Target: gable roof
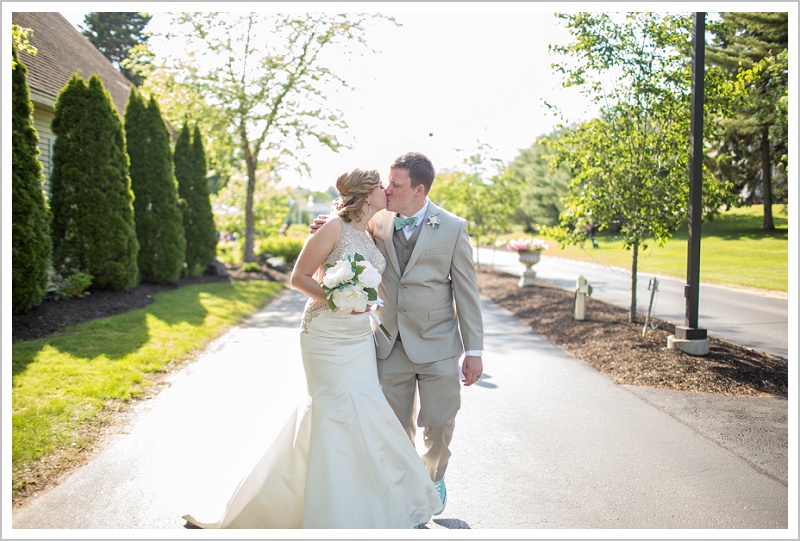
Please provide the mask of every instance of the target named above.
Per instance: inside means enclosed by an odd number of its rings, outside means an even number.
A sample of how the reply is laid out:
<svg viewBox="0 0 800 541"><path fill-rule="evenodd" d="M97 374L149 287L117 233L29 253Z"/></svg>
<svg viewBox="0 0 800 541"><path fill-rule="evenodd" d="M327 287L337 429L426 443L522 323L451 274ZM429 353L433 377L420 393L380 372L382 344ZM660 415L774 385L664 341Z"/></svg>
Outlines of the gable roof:
<svg viewBox="0 0 800 541"><path fill-rule="evenodd" d="M27 82L32 91L32 100L37 91L55 101L59 93L75 72L80 72L82 78L87 81L93 73L99 75L104 87L111 97L121 117L124 117L125 109L133 83L128 79L84 36L58 12L12 12L12 23L33 30L33 34L30 38L30 44L38 50L36 56L20 52L20 60L28 67Z"/></svg>

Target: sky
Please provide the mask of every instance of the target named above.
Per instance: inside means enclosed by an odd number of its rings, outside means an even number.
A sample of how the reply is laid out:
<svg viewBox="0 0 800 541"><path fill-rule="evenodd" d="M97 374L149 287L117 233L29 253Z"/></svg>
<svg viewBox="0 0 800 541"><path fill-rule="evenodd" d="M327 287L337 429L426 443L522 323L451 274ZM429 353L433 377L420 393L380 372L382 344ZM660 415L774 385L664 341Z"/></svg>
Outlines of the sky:
<svg viewBox="0 0 800 541"><path fill-rule="evenodd" d="M580 120L594 116L594 107L576 91L566 91L550 66L554 59L548 52L549 43L565 43L570 37L551 12L559 5L520 2L507 4L491 3L350 3L359 11L376 11L395 17L402 26L381 25L367 36L368 45L377 51L356 59L344 58L335 66L352 87L351 92L330 96L329 103L341 110L349 129L340 139L354 148L336 153L322 147L308 149L306 158L312 170L310 176L284 170L284 182L322 191L333 185L338 174L356 167L378 169L385 177L394 158L410 150L421 151L431 158L437 170L456 168L481 145L488 145L488 156L511 162L539 136L552 131L559 121L543 101L563 109L569 119ZM125 9L146 11L154 16L147 30L160 31L168 20L165 12L186 9L187 4L133 3ZM103 10L102 4L58 3L58 11L77 27L86 12ZM225 3L226 12L263 10L265 3ZM270 4L270 9L329 6L334 4ZM197 10L212 10L219 5L201 3ZM106 4L106 10L114 11L113 4ZM345 4L335 3L340 10Z"/></svg>
<svg viewBox="0 0 800 541"><path fill-rule="evenodd" d="M701 8L711 12L733 9L785 10L787 3L697 2L693 3L553 2L226 2L225 12L290 11L371 11L395 17L402 26L381 25L367 35L368 44L376 53L338 59L333 66L352 87L349 93L330 95L327 103L341 111L349 129L339 139L352 147L335 153L323 147L307 148L303 157L312 168L309 176L287 169L281 172L285 184L323 191L333 185L339 174L357 167L378 169L386 180L390 163L399 155L412 150L428 154L438 171L461 167L464 159L484 144L487 156L509 162L534 143L537 137L551 132L560 122L556 109L569 121L585 120L595 116L598 109L575 89L566 89L551 64L559 60L548 52L548 45L569 43L571 35L554 15L554 11L617 11L642 10L687 12ZM77 26L90 11L117 11L124 4L126 11L145 11L154 16L147 29L157 34L165 29L169 11L185 11L190 4L165 2L35 3L30 6L49 6ZM191 9L208 12L220 8L220 3L194 2Z"/></svg>

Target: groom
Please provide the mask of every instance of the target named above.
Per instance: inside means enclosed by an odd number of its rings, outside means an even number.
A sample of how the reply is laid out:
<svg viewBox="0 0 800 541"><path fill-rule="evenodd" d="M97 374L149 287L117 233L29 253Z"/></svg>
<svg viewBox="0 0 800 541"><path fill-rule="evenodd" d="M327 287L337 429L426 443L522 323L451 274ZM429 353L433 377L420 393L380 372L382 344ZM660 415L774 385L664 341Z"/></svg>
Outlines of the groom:
<svg viewBox="0 0 800 541"><path fill-rule="evenodd" d="M431 161L420 153L411 152L398 157L391 166L386 193L388 207L370 220L369 229L387 261L379 293L385 304L378 309L378 315L391 336L388 341L379 331L376 335L379 379L385 396L413 442L416 432L415 416L423 432L425 451L421 458L439 493L442 503L441 514L446 502L445 474L451 454L450 449L456 415L460 408L460 378L465 386L473 385L482 375L483 324L476 274L465 220L433 204L427 197L436 174ZM419 396L419 412L415 413L415 395Z"/></svg>

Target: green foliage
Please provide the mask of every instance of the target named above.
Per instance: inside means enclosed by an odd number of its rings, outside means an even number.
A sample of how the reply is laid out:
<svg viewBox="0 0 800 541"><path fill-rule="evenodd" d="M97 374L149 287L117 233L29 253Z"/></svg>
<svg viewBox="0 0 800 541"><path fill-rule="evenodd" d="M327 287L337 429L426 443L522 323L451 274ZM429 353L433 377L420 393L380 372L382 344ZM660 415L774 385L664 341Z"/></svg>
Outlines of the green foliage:
<svg viewBox="0 0 800 541"><path fill-rule="evenodd" d="M251 262L243 264L242 269L245 272L251 273L256 272L261 272L261 268L259 264L255 262Z"/></svg>
<svg viewBox="0 0 800 541"><path fill-rule="evenodd" d="M720 175L730 182L739 204L750 204L760 199L764 202L764 229L773 228L771 212L772 202L786 202L788 195L788 75L789 71L788 54L789 27L787 12L722 12L720 22L709 26L712 37L707 56L710 63L723 69L729 79L741 89L742 97L735 105L735 114L723 123L725 130L723 136L714 142L712 149L717 158L714 163ZM776 179L772 179L773 168L777 171Z"/></svg>
<svg viewBox="0 0 800 541"><path fill-rule="evenodd" d="M186 273L191 276L202 274L216 254L217 236L208 188L206 163L201 134L196 125L192 134L188 125L183 125L175 145L174 162L180 196L183 202L183 223L186 239Z"/></svg>
<svg viewBox="0 0 800 541"><path fill-rule="evenodd" d="M369 21L385 19L384 15L363 13L249 13L221 18L217 14L184 12L176 15L170 30L170 40L185 50L186 54L172 56L173 65L167 67L182 75L179 84L191 87L190 96L202 98L207 106L216 110L210 117L223 120L217 127L226 133L218 138L215 131L210 132L215 140L234 140L239 169L247 173L247 194L256 192L257 174L267 161L271 169L279 159L301 168L308 168L296 151L314 143L337 152L340 146L336 132L347 128L339 112L331 109L324 97L331 85L346 86L345 81L335 73L333 61L348 51L347 44L363 44ZM244 202L244 262L253 262L258 223L254 199L248 196ZM210 58L224 59L220 62L208 62Z"/></svg>
<svg viewBox="0 0 800 541"><path fill-rule="evenodd" d="M43 180L42 166L39 160L38 135L33 123L33 106L30 99L27 81L27 67L18 58L17 50L14 46L11 53L16 67L12 70L12 121L11 125L12 189L12 228L11 232L12 248L12 309L14 313L24 312L40 304L47 292L52 249L49 231L51 215L43 191Z"/></svg>
<svg viewBox="0 0 800 541"><path fill-rule="evenodd" d="M94 276L94 288L128 291L139 283L137 260L139 246L136 235L132 203L133 199L128 172L129 165L121 120L99 77L92 74L87 85L77 72L61 91L56 102L52 128L57 137L54 145L51 206L52 213L53 265L59 275L66 276L78 271Z"/></svg>
<svg viewBox="0 0 800 541"><path fill-rule="evenodd" d="M65 278L59 278L55 285L55 296L60 300L74 298L79 298L89 294L87 291L92 283L93 277L83 272L76 271Z"/></svg>
<svg viewBox="0 0 800 541"><path fill-rule="evenodd" d="M221 241L218 246L216 259L226 265L233 266L239 265L243 259L243 239L236 241Z"/></svg>
<svg viewBox="0 0 800 541"><path fill-rule="evenodd" d="M265 167L256 172L257 181L254 186L254 191L250 197L253 216L253 225L256 239L265 239L278 234L281 227L286 221L289 212L288 197L285 191L273 178L273 173ZM215 218L217 229L225 235L232 235L238 240L244 260L246 221L246 213L241 210L247 207L249 180L240 173L232 176L227 185L212 199L214 206L218 208ZM241 260L230 263L238 264Z"/></svg>
<svg viewBox="0 0 800 541"><path fill-rule="evenodd" d="M166 119L174 126L183 126L188 119L193 119L197 128L205 135L210 135L213 142L206 150L208 191L213 194L217 194L227 184L231 174L240 167L239 147L229 121L220 110L207 104L206 96L201 94L195 89L176 80L176 73L162 69L145 69L146 80L141 88L143 92L147 92L158 95Z"/></svg>
<svg viewBox="0 0 800 541"><path fill-rule="evenodd" d="M773 209L776 222L776 231L764 231L760 222L763 211L759 206L739 207L724 211L710 219L704 220L701 229L700 279L702 283L710 283L749 287L787 292L789 285L789 236L787 207L775 205ZM686 226L676 231L665 245L660 247L653 244L639 255L640 272L685 279L687 270L688 230ZM613 233L605 232L598 236L599 246L596 250L588 241L583 245L551 246L551 256L587 261L608 267L624 267L630 259L630 253L624 249L624 241Z"/></svg>
<svg viewBox="0 0 800 541"><path fill-rule="evenodd" d="M495 238L501 230L505 229L511 220L518 205L521 181L507 169L501 167L499 160L485 158L486 147L482 147L464 161L469 172L456 171L438 175L429 194L431 200L448 210L468 220L468 232L474 239L477 246L486 242L487 237Z"/></svg>
<svg viewBox="0 0 800 541"><path fill-rule="evenodd" d="M298 237L272 235L258 241L258 251L259 257L272 256L281 258L290 263L296 261L304 244L304 238Z"/></svg>
<svg viewBox="0 0 800 541"><path fill-rule="evenodd" d="M569 172L564 164L554 169L550 167L550 157L547 142L555 141L559 136L558 131L538 138L530 148L522 150L515 160L508 165L509 171L523 183L520 189L520 200L514 216L514 221L523 225L526 232L535 233L543 226L553 226L558 224L560 214L563 209L563 199L566 195L570 177Z"/></svg>
<svg viewBox="0 0 800 541"><path fill-rule="evenodd" d="M38 52L36 48L30 45L30 38L33 34L33 29L21 27L16 24L12 24L12 37L13 49L11 67L14 71L19 61L18 52L26 52L34 57Z"/></svg>
<svg viewBox="0 0 800 541"><path fill-rule="evenodd" d="M146 44L150 37L144 30L152 16L145 13L125 12L92 12L85 15L82 28L82 34L135 85L140 86L143 81L139 71L131 69L122 62L129 57L131 51L136 45Z"/></svg>
<svg viewBox="0 0 800 541"><path fill-rule="evenodd" d="M159 106L152 95L148 103L132 86L125 114L125 128L130 167L131 186L134 196L133 204L137 237L139 245L138 264L141 281L158 284L170 284L176 282L182 273L186 251L186 242L182 220L182 213L178 203L178 195L170 144L170 134L161 115Z"/></svg>
<svg viewBox="0 0 800 541"><path fill-rule="evenodd" d="M622 20L607 14L561 14L575 40L568 45L551 47L557 52L574 57L578 61L553 64L565 77L565 86L580 85L582 91L603 104L599 118L564 129L564 135L552 143L555 156L554 165L567 165L572 177L558 226L545 229L546 233L564 245L584 242L586 228L593 223L601 230L617 227L626 248L632 250L632 287L631 319L636 319L635 305L638 250L645 249L650 239L662 246L687 217L689 188L687 173L689 169L692 56L690 51L692 22L688 16L650 13L630 13ZM731 90L718 70L710 69L705 74L705 115L714 118L728 114ZM728 187L705 168L703 174L703 206L706 212L715 212L729 194ZM704 122L704 139L713 137L719 123ZM617 74L616 80L608 81L608 72Z"/></svg>

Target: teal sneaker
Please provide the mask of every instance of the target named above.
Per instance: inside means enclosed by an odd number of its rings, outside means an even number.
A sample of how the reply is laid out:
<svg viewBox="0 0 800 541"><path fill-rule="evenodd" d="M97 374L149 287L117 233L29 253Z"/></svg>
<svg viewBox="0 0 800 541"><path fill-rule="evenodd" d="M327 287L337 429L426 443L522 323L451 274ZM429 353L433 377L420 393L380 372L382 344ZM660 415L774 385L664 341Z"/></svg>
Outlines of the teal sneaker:
<svg viewBox="0 0 800 541"><path fill-rule="evenodd" d="M447 493L444 478L443 478L438 481L435 481L434 484L442 503L441 508L433 514L436 516L440 515L444 511L447 499Z"/></svg>

